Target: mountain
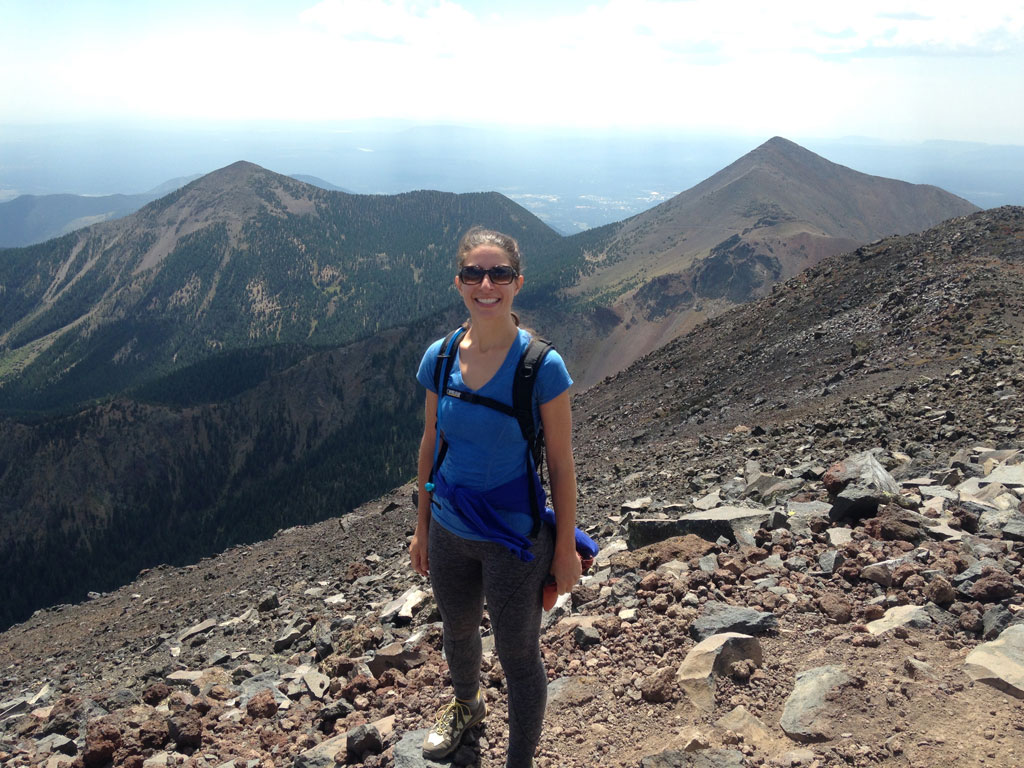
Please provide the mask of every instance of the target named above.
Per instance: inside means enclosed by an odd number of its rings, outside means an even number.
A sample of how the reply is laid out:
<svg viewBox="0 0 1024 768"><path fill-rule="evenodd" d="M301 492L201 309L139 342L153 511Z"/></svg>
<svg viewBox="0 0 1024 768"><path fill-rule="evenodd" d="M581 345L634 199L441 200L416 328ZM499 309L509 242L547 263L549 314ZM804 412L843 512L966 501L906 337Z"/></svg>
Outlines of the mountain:
<svg viewBox="0 0 1024 768"><path fill-rule="evenodd" d="M532 294L539 297L571 279L572 262L560 254L560 237L526 210L497 193L453 194L421 191L391 196L350 195L326 191L242 162L214 172L120 220L97 225L50 242L0 253L0 281L8 297L0 308L0 409L43 410L119 393L220 352L279 344L345 344L403 322L437 313L456 301L451 291L452 257L459 234L473 224L485 220L518 236L528 252L545 252L531 272Z"/></svg>
<svg viewBox="0 0 1024 768"><path fill-rule="evenodd" d="M786 280L826 256L844 252L883 236L920 231L943 220L978 210L977 206L937 188L866 175L833 163L785 139L775 137L691 189L635 217L571 238L586 251L591 270L571 292L609 304L621 323L593 352L584 364L583 384L594 383L729 307L766 294L774 283Z"/></svg>
<svg viewBox="0 0 1024 768"><path fill-rule="evenodd" d="M984 766L1015 768L1021 764L1020 657L1024 555L1022 455L1024 208L1003 208L954 219L918 235L897 236L825 260L757 300L732 309L573 400L582 523L603 545L596 571L542 619L542 650L551 685L537 765L620 768L661 765ZM0 636L0 761L20 765L114 765L225 764L425 766L417 751L435 710L451 697L434 602L427 583L408 568L407 537L415 519L407 484L339 519L293 528L183 568L154 567L120 589L42 611ZM485 641L482 682L491 715L467 737L458 765L502 763L508 696L491 642ZM852 477L857 457L871 478Z"/></svg>
<svg viewBox="0 0 1024 768"><path fill-rule="evenodd" d="M96 223L121 218L197 179L199 175L170 179L145 193L134 194L92 195L57 194L45 195L22 195L0 204L0 248L20 247L40 243ZM291 178L331 191L349 191L314 176L295 174Z"/></svg>

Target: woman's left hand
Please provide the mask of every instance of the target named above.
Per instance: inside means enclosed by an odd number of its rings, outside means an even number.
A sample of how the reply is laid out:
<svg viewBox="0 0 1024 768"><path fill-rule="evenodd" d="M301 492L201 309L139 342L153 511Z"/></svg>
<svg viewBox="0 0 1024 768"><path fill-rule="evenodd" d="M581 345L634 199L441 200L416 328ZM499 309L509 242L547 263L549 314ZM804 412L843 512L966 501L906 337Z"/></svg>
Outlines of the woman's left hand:
<svg viewBox="0 0 1024 768"><path fill-rule="evenodd" d="M556 582L558 595L566 594L571 591L582 575L582 564L574 548L562 550L556 548L550 571Z"/></svg>

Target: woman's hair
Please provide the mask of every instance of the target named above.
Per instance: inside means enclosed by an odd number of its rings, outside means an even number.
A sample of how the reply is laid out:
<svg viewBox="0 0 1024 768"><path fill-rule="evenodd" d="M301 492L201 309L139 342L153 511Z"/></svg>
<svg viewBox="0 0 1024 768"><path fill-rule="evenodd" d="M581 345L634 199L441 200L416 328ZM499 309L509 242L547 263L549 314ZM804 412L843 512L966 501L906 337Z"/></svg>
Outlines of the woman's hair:
<svg viewBox="0 0 1024 768"><path fill-rule="evenodd" d="M521 273L521 256L517 242L513 237L494 230L490 230L479 226L474 226L465 233L459 242L457 250L456 266L458 270L464 266L466 258L471 251L480 246L487 245L495 246L505 252L509 259L511 265L517 272Z"/></svg>

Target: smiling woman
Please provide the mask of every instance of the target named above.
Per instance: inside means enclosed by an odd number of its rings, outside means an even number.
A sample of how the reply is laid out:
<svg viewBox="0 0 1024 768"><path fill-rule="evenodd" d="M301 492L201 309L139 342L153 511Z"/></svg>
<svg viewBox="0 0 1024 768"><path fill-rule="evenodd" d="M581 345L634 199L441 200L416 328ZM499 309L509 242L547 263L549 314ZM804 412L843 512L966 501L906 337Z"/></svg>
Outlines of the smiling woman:
<svg viewBox="0 0 1024 768"><path fill-rule="evenodd" d="M550 579L560 595L570 591L582 573L575 542L576 487L568 390L572 383L561 357L551 349L535 363L531 423L542 425L552 494L554 527L541 521L545 498L531 444L514 409L519 372L531 346L531 335L520 327L511 305L524 283L520 253L516 239L495 231L475 227L464 235L457 249L456 286L471 316L466 327L429 346L416 377L426 389L424 430L419 449L417 527L410 546L411 565L420 575L429 576L444 626L444 646L455 698L441 709L422 746L428 759L442 759L456 750L467 730L484 718L487 709L479 686L482 648L480 629L486 599L496 649L508 684L509 738L506 768L530 768L539 739L546 703L547 678L538 646L544 583Z"/></svg>

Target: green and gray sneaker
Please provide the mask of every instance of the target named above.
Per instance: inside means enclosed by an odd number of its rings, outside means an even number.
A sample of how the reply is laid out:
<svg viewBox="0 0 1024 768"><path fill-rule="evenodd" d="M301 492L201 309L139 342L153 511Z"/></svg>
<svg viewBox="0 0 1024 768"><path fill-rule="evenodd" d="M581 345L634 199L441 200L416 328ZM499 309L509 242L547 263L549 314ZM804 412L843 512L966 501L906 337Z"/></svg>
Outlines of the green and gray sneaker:
<svg viewBox="0 0 1024 768"><path fill-rule="evenodd" d="M479 691L474 702L466 703L455 699L438 711L436 721L424 740L422 749L424 757L428 759L440 759L446 757L457 749L466 731L474 725L482 721L486 714L486 706L482 695Z"/></svg>

